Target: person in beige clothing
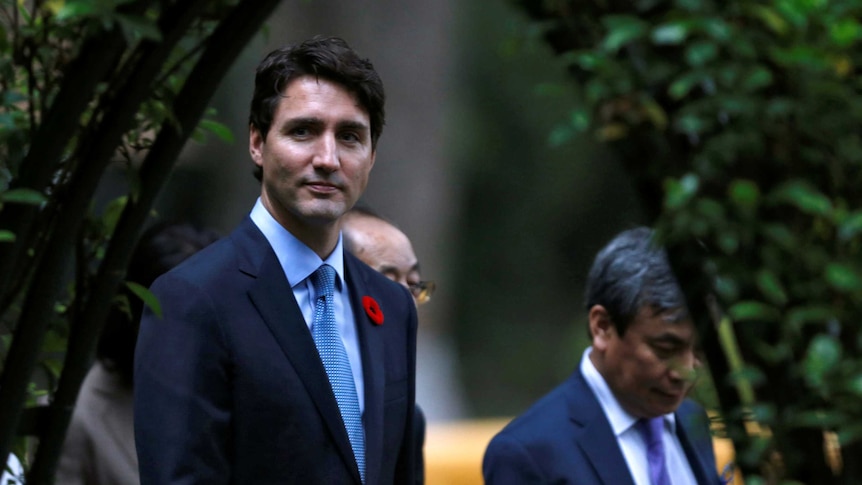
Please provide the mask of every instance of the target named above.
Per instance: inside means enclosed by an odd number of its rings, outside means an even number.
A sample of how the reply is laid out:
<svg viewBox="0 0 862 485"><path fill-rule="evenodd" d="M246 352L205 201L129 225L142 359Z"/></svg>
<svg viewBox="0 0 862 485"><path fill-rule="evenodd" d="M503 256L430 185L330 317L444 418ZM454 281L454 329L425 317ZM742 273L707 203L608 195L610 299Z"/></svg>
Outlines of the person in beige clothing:
<svg viewBox="0 0 862 485"><path fill-rule="evenodd" d="M97 360L89 372L81 388L67 433L55 480L55 485L136 485L140 484L133 426L133 358L137 335L137 323L141 315L143 302L126 289L122 294L128 306L119 305L112 312L102 334L97 351ZM216 233L197 229L187 224L162 224L153 227L143 234L130 262L127 279L147 288L155 278L217 239Z"/></svg>

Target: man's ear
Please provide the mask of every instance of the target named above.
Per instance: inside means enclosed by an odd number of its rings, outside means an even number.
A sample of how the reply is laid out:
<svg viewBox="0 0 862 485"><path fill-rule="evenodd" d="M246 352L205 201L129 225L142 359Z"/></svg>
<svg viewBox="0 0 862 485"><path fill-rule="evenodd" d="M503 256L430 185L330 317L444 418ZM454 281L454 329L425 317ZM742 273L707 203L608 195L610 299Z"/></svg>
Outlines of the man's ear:
<svg viewBox="0 0 862 485"><path fill-rule="evenodd" d="M590 333L592 341L592 346L596 349L601 350L605 349L610 339L616 333L615 328L607 311L602 305L595 305L590 308L588 315Z"/></svg>
<svg viewBox="0 0 862 485"><path fill-rule="evenodd" d="M265 143L265 140L258 128L253 125L249 125L249 151L252 159L257 166L262 166L263 162L261 153L263 144Z"/></svg>

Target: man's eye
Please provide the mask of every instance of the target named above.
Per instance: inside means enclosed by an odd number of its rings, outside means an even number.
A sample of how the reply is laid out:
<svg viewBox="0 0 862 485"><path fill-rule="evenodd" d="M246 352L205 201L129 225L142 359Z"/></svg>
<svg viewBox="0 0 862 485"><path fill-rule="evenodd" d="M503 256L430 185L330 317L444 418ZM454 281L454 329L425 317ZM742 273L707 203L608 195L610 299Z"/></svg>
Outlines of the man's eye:
<svg viewBox="0 0 862 485"><path fill-rule="evenodd" d="M354 143L360 141L360 137L356 134L352 132L341 133L341 139L345 141Z"/></svg>
<svg viewBox="0 0 862 485"><path fill-rule="evenodd" d="M674 356L678 350L676 346L668 345L654 345L653 348L656 355L661 358L668 358Z"/></svg>

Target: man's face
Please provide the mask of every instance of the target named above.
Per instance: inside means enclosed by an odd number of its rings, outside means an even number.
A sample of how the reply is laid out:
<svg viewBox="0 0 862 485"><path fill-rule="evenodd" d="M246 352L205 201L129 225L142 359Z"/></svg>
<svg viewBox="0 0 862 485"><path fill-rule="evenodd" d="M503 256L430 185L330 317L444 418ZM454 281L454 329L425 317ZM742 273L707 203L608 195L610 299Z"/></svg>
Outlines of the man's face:
<svg viewBox="0 0 862 485"><path fill-rule="evenodd" d="M309 76L303 76L290 81L274 114L270 130L265 138L254 126L250 131L250 153L255 163L263 169L261 196L264 205L279 223L292 232L306 230L313 226L331 225L345 212L351 208L365 189L375 156L371 141L369 116L352 94L339 84Z"/></svg>
<svg viewBox="0 0 862 485"><path fill-rule="evenodd" d="M349 231L355 246L355 256L374 269L390 279L407 287L418 284L421 280L418 261L411 244L406 235L396 227L379 219L361 216L350 216L345 222L344 231Z"/></svg>
<svg viewBox="0 0 862 485"><path fill-rule="evenodd" d="M700 364L695 352L696 334L693 323L687 318L673 318L679 313L671 312L656 314L649 308L642 308L621 337L602 306L596 305L590 310L590 325L593 342L591 358L623 408L632 415L641 418L650 418L676 411L693 384L696 369Z"/></svg>

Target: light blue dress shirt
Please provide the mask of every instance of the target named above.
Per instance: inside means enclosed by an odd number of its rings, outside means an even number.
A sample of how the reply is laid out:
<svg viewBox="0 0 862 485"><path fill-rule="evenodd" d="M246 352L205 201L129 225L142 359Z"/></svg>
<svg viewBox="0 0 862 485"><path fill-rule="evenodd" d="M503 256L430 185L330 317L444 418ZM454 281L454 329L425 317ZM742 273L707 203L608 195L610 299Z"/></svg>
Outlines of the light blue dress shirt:
<svg viewBox="0 0 862 485"><path fill-rule="evenodd" d="M312 326L314 307L314 289L309 276L322 264L327 263L336 270L335 312L339 333L344 344L353 375L359 402L360 412L364 412L364 384L361 357L354 315L345 278L343 246L341 234L333 251L324 261L311 249L295 237L275 220L258 198L250 214L251 219L264 235L275 252L293 292L294 296L310 331Z"/></svg>

